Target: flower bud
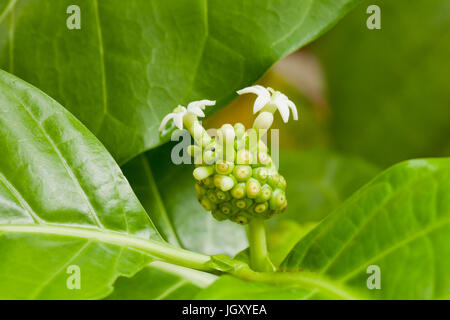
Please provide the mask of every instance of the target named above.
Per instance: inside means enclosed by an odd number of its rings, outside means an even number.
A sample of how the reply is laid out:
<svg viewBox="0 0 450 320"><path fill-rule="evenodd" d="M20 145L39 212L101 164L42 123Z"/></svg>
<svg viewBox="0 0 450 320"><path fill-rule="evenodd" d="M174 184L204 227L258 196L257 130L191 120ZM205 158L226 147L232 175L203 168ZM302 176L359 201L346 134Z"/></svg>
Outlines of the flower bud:
<svg viewBox="0 0 450 320"><path fill-rule="evenodd" d="M268 184L264 184L261 189L261 190L260 194L255 198L256 202L262 202L267 201L271 198L272 194L272 189Z"/></svg>
<svg viewBox="0 0 450 320"><path fill-rule="evenodd" d="M215 189L209 189L206 193L207 198L213 203L218 203L220 202L214 190Z"/></svg>
<svg viewBox="0 0 450 320"><path fill-rule="evenodd" d="M237 164L249 164L252 162L252 158L251 153L247 150L243 149L238 151L236 156L236 160Z"/></svg>
<svg viewBox="0 0 450 320"><path fill-rule="evenodd" d="M271 172L270 170L267 180L268 184L273 188L276 188L279 182L280 182L280 178L278 173L274 170L272 170Z"/></svg>
<svg viewBox="0 0 450 320"><path fill-rule="evenodd" d="M234 126L234 128L235 134L238 139L242 137L245 133L245 126L241 123L236 123Z"/></svg>
<svg viewBox="0 0 450 320"><path fill-rule="evenodd" d="M200 199L200 203L202 206L206 211L210 211L214 209L215 207L215 205L205 196L204 196Z"/></svg>
<svg viewBox="0 0 450 320"><path fill-rule="evenodd" d="M232 213L232 207L230 203L226 202L227 203L224 203L219 206L220 210L223 214L228 215Z"/></svg>
<svg viewBox="0 0 450 320"><path fill-rule="evenodd" d="M238 181L245 181L249 179L252 175L252 169L250 166L244 165L236 165L233 172L235 177Z"/></svg>
<svg viewBox="0 0 450 320"><path fill-rule="evenodd" d="M231 177L223 175L217 174L214 177L214 184L215 186L223 191L227 191L233 188L234 184L234 180Z"/></svg>
<svg viewBox="0 0 450 320"><path fill-rule="evenodd" d="M245 196L246 192L246 188L245 183L239 183L235 185L231 191L231 194L233 198L237 199L241 199Z"/></svg>
<svg viewBox="0 0 450 320"><path fill-rule="evenodd" d="M260 151L257 154L258 159L258 163L262 165L269 165L271 160L270 156L266 153L268 152Z"/></svg>
<svg viewBox="0 0 450 320"><path fill-rule="evenodd" d="M213 210L212 213L212 215L216 220L221 221L228 219L228 217L219 210Z"/></svg>
<svg viewBox="0 0 450 320"><path fill-rule="evenodd" d="M284 190L286 189L286 185L287 185L285 178L281 175L279 175L279 180L278 187L279 187Z"/></svg>
<svg viewBox="0 0 450 320"><path fill-rule="evenodd" d="M263 203L258 203L254 205L253 211L258 214L259 214L263 213L269 209L269 206L267 202L261 202Z"/></svg>
<svg viewBox="0 0 450 320"><path fill-rule="evenodd" d="M232 173L232 172L234 168L234 163L229 161L226 161L220 160L216 162L215 169L217 173L225 175Z"/></svg>
<svg viewBox="0 0 450 320"><path fill-rule="evenodd" d="M203 152L203 163L210 165L214 164L215 160L216 157L215 152L210 149Z"/></svg>
<svg viewBox="0 0 450 320"><path fill-rule="evenodd" d="M206 192L205 188L200 185L201 184L196 183L195 186L196 193L198 198L201 198Z"/></svg>
<svg viewBox="0 0 450 320"><path fill-rule="evenodd" d="M216 196L219 201L226 201L230 199L230 196L228 192L225 192L221 190L217 189L216 188L215 194L216 192Z"/></svg>
<svg viewBox="0 0 450 320"><path fill-rule="evenodd" d="M268 171L267 169L263 167L260 167L254 170L252 175L253 177L261 182L265 182L268 177Z"/></svg>
<svg viewBox="0 0 450 320"><path fill-rule="evenodd" d="M211 176L208 177L202 180L202 182L205 188L209 188L208 189L216 187L214 186L213 177Z"/></svg>
<svg viewBox="0 0 450 320"><path fill-rule="evenodd" d="M261 112L256 118L254 121L253 126L254 129L259 130L267 131L271 126L273 122L274 118L273 119L273 114L269 112Z"/></svg>
<svg viewBox="0 0 450 320"><path fill-rule="evenodd" d="M245 140L241 138L239 138L235 140L235 149L238 151L244 149L245 149Z"/></svg>
<svg viewBox="0 0 450 320"><path fill-rule="evenodd" d="M258 145L258 150L262 152L266 152L267 154L268 148L265 143L261 140L259 140Z"/></svg>
<svg viewBox="0 0 450 320"><path fill-rule="evenodd" d="M202 180L208 177L214 173L214 167L212 166L202 166L194 169L193 174L194 178L197 180Z"/></svg>
<svg viewBox="0 0 450 320"><path fill-rule="evenodd" d="M270 208L273 210L278 210L282 209L285 205L286 203L286 199L284 191L280 189L275 189L270 200Z"/></svg>
<svg viewBox="0 0 450 320"><path fill-rule="evenodd" d="M244 199L233 199L232 202L233 206L234 206L239 209L243 209L248 208L253 204L253 201L252 200L247 198L242 198Z"/></svg>
<svg viewBox="0 0 450 320"><path fill-rule="evenodd" d="M261 190L261 186L259 182L255 179L251 178L247 181L246 185L246 189L247 197L250 198L256 198L259 194Z"/></svg>
<svg viewBox="0 0 450 320"><path fill-rule="evenodd" d="M244 225L248 223L248 218L246 216L242 215L239 215L239 214L235 217L234 221L242 225Z"/></svg>

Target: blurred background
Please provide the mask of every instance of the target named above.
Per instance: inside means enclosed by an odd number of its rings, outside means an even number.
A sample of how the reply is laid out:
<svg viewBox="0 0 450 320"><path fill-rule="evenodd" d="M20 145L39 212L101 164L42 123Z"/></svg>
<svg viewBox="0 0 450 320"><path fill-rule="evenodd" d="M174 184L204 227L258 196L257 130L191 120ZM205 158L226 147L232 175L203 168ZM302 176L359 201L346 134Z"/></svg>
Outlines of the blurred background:
<svg viewBox="0 0 450 320"><path fill-rule="evenodd" d="M258 83L264 86L270 86L286 94L296 103L300 116L299 121L291 121L285 126L277 114L273 128L280 128L280 173L287 177L288 208L284 214L270 221L271 232L269 242L271 248L280 247L288 252L295 242L343 201L382 170L398 162L413 158L450 156L450 1L366 1L350 13L332 30L311 45L279 61ZM163 199L169 201L169 195L178 194L180 201L171 201L167 209L173 222L178 228L210 230L207 242L203 233L177 232L184 237L178 240L187 248L208 253L224 252L233 255L246 247L244 229L230 223L226 230L202 210L195 197L191 172L184 166L175 166L162 160L169 158L171 144L147 152L150 165L159 169L154 174ZM205 127L216 128L225 123L243 122L248 128L253 120L252 107L255 96L246 94L204 121ZM381 30L369 30L366 26L366 7L377 3L381 8ZM133 167L135 160L124 167ZM188 206L185 201L181 199L191 199ZM186 178L173 180L174 176Z"/></svg>

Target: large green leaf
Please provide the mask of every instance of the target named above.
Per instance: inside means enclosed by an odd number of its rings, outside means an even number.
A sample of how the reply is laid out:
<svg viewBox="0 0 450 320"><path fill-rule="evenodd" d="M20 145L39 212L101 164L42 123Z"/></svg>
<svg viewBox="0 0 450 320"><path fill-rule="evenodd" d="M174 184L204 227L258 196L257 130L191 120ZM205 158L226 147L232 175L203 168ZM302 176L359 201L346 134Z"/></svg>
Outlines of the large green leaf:
<svg viewBox="0 0 450 320"><path fill-rule="evenodd" d="M123 168L125 174L136 194L165 239L171 243L194 251L209 254L226 254L233 256L247 246L246 232L244 227L228 221L219 222L212 217L210 213L205 211L196 198L194 186L195 181L192 175L193 165L174 165L171 161L171 150L172 144L167 144L135 159L126 164Z"/></svg>
<svg viewBox="0 0 450 320"><path fill-rule="evenodd" d="M253 0L244 2L224 0L80 0L75 2L81 8L81 30L69 30L66 26L66 10L73 0L0 0L0 66L16 74L45 91L64 105L96 135L119 162L123 162L141 152L159 144L168 138L160 139L157 128L162 117L176 106L198 98L217 99L219 108L234 98L235 90L253 83L275 62L297 48L311 41L327 30L360 0Z"/></svg>
<svg viewBox="0 0 450 320"><path fill-rule="evenodd" d="M0 159L0 298L57 298L99 298L108 295L116 278L121 275L131 276L157 257L162 257L175 249L164 243L115 162L98 140L74 117L55 101L35 88L4 71L0 71L0 144L2 153ZM72 264L80 268L81 289L70 289L66 285Z"/></svg>
<svg viewBox="0 0 450 320"><path fill-rule="evenodd" d="M367 0L340 22L335 29L320 40L315 48L323 62L328 81L330 104L333 112L332 129L337 147L344 152L358 154L383 165L390 165L396 162L412 158L450 155L450 107L450 90L448 90L448 71L450 67L450 8L448 0L383 1ZM366 20L369 16L366 12L367 7L374 4L380 5L381 11L381 30L370 30L365 26Z"/></svg>
<svg viewBox="0 0 450 320"><path fill-rule="evenodd" d="M114 285L114 292L106 299L113 300L181 300L191 299L204 288L208 286L216 280L217 276L207 273L177 266L158 261L155 261L131 278L122 277L118 279Z"/></svg>
<svg viewBox="0 0 450 320"><path fill-rule="evenodd" d="M332 214L297 244L281 266L283 270L296 271L300 270L313 272L319 276L328 278L336 284L359 290L362 295L388 299L441 299L450 297L450 209L450 159L431 159L427 160L413 160L396 165L377 177L347 200ZM369 275L366 271L369 265L378 265L381 271L381 290L370 290L365 286Z"/></svg>
<svg viewBox="0 0 450 320"><path fill-rule="evenodd" d="M299 287L295 284L278 286L269 284L253 282L249 282L230 276L223 276L207 288L199 292L195 297L196 299L207 300L295 300L318 299L330 299L334 297L325 295L311 289Z"/></svg>

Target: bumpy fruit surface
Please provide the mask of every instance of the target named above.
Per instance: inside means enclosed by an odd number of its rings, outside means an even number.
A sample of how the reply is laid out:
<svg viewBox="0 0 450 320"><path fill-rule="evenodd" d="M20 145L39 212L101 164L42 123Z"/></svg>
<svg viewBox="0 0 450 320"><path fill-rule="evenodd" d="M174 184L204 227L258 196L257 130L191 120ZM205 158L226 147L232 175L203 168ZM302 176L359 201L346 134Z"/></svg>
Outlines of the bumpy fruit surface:
<svg viewBox="0 0 450 320"><path fill-rule="evenodd" d="M287 205L285 192L286 188L286 180L278 172L268 153L268 149L264 142L254 135L247 132L242 124L238 123L234 126L224 125L218 132L217 137L212 138L210 142L202 148L191 145L190 152L195 159L196 167L193 173L196 183L195 187L198 200L205 210L210 211L215 219L220 221L228 219L240 224L246 224L254 217L267 219L284 211Z"/></svg>

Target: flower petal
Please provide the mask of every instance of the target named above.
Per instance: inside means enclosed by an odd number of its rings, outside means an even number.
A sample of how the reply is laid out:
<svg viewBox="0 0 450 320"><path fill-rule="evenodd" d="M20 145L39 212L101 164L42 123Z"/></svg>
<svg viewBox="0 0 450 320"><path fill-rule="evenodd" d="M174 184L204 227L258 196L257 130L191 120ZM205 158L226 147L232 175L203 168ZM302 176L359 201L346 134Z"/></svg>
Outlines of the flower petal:
<svg viewBox="0 0 450 320"><path fill-rule="evenodd" d="M189 112L199 117L204 117L205 115L201 108L196 106L192 107L193 106L189 107L188 105L188 112Z"/></svg>
<svg viewBox="0 0 450 320"><path fill-rule="evenodd" d="M170 113L168 114L162 119L161 124L159 128L159 131L163 131L163 130L168 122L172 119L174 118L175 114L176 113Z"/></svg>
<svg viewBox="0 0 450 320"><path fill-rule="evenodd" d="M201 110L204 110L206 106L212 106L216 104L216 101L203 99L205 100L195 101L194 101L188 104L187 109L187 111L196 115L199 117L204 117L205 115L203 111Z"/></svg>
<svg viewBox="0 0 450 320"><path fill-rule="evenodd" d="M173 118L174 123L178 129L183 129L183 118L186 113L187 112L179 112L175 114Z"/></svg>
<svg viewBox="0 0 450 320"><path fill-rule="evenodd" d="M264 95L260 95L256 98L253 109L253 113L255 114L263 108L266 104L270 102L270 97L262 96Z"/></svg>
<svg viewBox="0 0 450 320"><path fill-rule="evenodd" d="M294 120L298 120L298 115L296 106L290 99L289 101L288 99L287 104L290 108L292 110L293 118Z"/></svg>
<svg viewBox="0 0 450 320"><path fill-rule="evenodd" d="M262 86L258 85L253 86L247 87L237 91L238 94L240 95L249 93L253 93L259 95L267 97L269 100L270 98L270 93L267 89Z"/></svg>
<svg viewBox="0 0 450 320"><path fill-rule="evenodd" d="M287 103L288 100L286 96L278 92L277 93L272 100L272 104L274 104L277 108L282 118L284 123L288 122L289 118L289 113L290 113L288 104Z"/></svg>

